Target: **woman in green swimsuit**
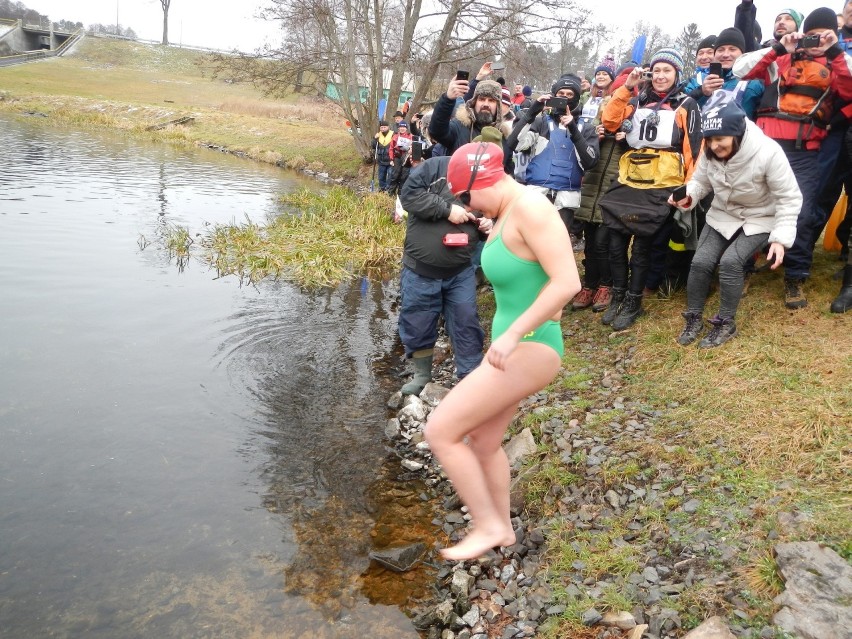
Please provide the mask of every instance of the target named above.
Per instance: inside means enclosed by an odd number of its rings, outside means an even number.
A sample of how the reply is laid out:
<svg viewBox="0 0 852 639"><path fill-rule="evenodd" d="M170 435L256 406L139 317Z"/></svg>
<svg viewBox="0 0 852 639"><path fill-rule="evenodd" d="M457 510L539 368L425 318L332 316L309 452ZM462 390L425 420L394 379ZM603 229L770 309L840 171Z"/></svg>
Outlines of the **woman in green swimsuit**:
<svg viewBox="0 0 852 639"><path fill-rule="evenodd" d="M441 551L445 558L455 561L479 557L491 548L517 543L510 521L509 502L510 466L501 445L503 436L521 400L551 383L560 368L563 344L559 321L563 308L581 288L568 232L555 208L545 196L526 189L503 172L503 149L490 143L470 143L454 152L448 168L448 181L452 191L468 210L476 210L496 222L482 255L482 266L493 286L498 307L492 325L492 343L482 364L457 384L433 412L426 427L425 438L471 514L475 527L459 544Z"/></svg>

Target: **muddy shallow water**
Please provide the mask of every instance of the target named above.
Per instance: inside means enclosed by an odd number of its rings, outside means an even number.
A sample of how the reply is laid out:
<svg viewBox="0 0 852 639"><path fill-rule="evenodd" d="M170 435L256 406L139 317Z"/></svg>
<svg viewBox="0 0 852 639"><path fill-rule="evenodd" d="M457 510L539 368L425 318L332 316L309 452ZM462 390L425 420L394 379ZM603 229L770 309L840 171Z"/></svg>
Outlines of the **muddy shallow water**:
<svg viewBox="0 0 852 639"><path fill-rule="evenodd" d="M301 184L299 177L213 152L175 149L105 134L44 127L42 122L4 117L0 119L5 155L0 173L0 534L0 637L417 637L405 612L434 579L425 567L401 577L369 565L368 550L391 542L430 541L429 506L417 497L418 487L396 481L397 464L384 443L385 400L394 386L395 282L360 282L311 294L280 281L242 287L192 261L181 273L157 239L165 223L186 224L194 234L210 224L248 217L258 221L275 212L274 194Z"/></svg>

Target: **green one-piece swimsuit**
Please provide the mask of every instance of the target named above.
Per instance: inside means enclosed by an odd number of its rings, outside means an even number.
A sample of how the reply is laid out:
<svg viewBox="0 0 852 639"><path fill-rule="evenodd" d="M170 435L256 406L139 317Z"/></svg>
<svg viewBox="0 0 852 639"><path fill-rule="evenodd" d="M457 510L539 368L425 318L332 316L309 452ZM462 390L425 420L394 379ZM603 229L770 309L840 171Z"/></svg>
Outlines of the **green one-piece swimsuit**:
<svg viewBox="0 0 852 639"><path fill-rule="evenodd" d="M496 310L492 323L492 342L502 335L516 319L530 307L550 278L539 263L521 258L512 253L502 240L502 231L508 216L501 225L497 236L487 242L482 252L481 265L494 290L496 302ZM549 319L533 331L523 336L521 342L537 342L552 347L561 357L564 353L564 344L560 323Z"/></svg>

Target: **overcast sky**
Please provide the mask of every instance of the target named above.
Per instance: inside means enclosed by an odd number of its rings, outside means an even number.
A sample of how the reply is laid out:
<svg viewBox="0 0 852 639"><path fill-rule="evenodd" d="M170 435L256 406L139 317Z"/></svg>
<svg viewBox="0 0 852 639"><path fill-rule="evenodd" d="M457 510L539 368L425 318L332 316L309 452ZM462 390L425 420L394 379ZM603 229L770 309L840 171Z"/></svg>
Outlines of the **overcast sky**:
<svg viewBox="0 0 852 639"><path fill-rule="evenodd" d="M171 42L225 49L238 48L249 51L261 45L266 38L275 37L274 26L253 18L264 0L171 0L169 32ZM583 5L596 7L598 19L629 34L632 24L641 20L656 24L673 36L677 36L687 23L696 22L703 34L716 33L732 24L738 0L705 1L681 0L675 4L632 0L579 0ZM64 19L83 22L86 26L93 23L115 24L117 11L119 24L133 28L140 38L160 40L162 35L162 13L160 0L23 0L24 4L55 20ZM804 14L820 6L828 6L838 12L842 9L842 0L827 5L814 0L798 1L793 5L784 0L756 0L758 21L766 38L770 35L774 18L783 8L792 6Z"/></svg>

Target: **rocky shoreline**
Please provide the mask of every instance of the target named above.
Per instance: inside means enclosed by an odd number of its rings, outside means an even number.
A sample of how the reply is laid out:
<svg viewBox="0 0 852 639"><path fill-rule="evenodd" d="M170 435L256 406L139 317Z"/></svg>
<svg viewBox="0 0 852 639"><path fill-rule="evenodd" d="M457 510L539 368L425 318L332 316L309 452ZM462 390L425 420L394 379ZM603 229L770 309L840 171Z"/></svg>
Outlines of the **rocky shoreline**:
<svg viewBox="0 0 852 639"><path fill-rule="evenodd" d="M763 618L743 583L742 562L750 541L735 534L738 524L762 504L740 504L728 513L707 507L707 492L718 492L721 502L737 503L733 486L720 485L712 469L693 470L678 462L679 452L690 445L688 429L659 438L656 427L666 414L622 395L632 358L631 340L587 330L581 315L572 315L563 322L568 348L591 357L575 370L560 373L566 381L524 400L505 444L513 468L512 513L517 543L473 562L443 563L432 548L430 560L441 565L436 579L440 602L420 611L413 623L429 639L505 639L535 636L548 625L550 636L650 639L685 636L698 638L781 637L770 618ZM433 521L451 543L462 537L469 518L432 455L422 433L428 414L448 392L452 377L446 361L434 382L418 397L395 394L387 404L398 413L386 424L386 433L400 457L403 471L423 480L443 506L444 516ZM769 539L794 532L805 516L800 513L780 513L777 529L768 532ZM797 623L786 628L776 617L776 624L796 636L808 611L796 610ZM837 555L840 573L852 569Z"/></svg>

